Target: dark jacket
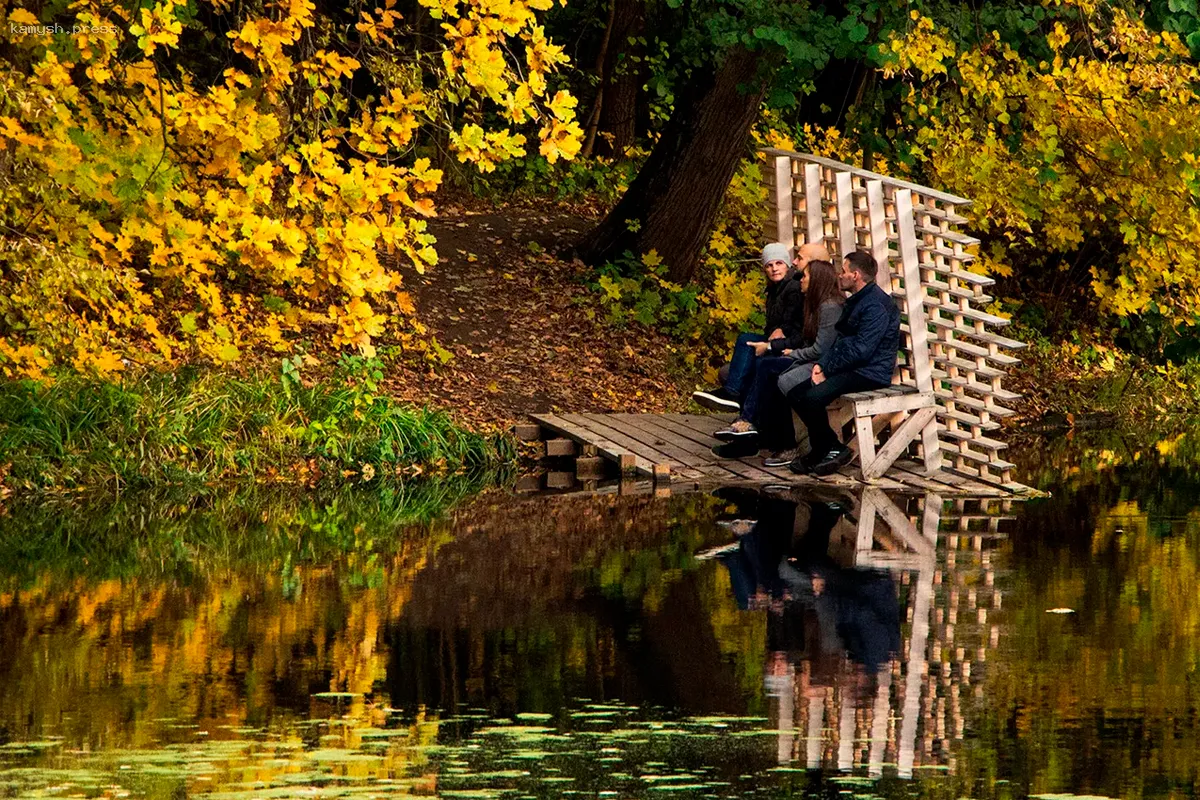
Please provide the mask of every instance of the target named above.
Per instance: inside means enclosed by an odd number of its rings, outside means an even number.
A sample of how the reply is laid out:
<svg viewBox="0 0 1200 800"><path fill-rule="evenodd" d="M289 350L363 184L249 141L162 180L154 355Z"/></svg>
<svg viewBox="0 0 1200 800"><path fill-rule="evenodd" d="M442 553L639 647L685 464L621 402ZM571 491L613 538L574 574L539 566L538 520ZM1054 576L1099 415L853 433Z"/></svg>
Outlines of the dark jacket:
<svg viewBox="0 0 1200 800"><path fill-rule="evenodd" d="M899 311L890 295L872 281L846 301L836 327L838 338L831 348L821 356L818 362L827 377L849 371L881 385L890 384L896 363L899 344Z"/></svg>
<svg viewBox="0 0 1200 800"><path fill-rule="evenodd" d="M794 270L790 269L782 280L768 284L766 291L765 326L764 335L769 336L775 329L782 329L785 338L772 341L773 354L779 354L783 349L795 347L799 342L790 345L785 342L795 337L803 337L804 296L800 289L799 280Z"/></svg>

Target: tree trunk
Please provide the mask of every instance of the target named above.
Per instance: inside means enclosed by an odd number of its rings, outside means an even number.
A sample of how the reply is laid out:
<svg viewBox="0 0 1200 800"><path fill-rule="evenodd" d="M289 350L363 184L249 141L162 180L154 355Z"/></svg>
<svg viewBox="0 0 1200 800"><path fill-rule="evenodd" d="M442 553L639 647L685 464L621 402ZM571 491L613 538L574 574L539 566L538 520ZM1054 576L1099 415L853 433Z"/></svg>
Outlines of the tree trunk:
<svg viewBox="0 0 1200 800"><path fill-rule="evenodd" d="M596 141L595 150L598 154L622 157L633 144L636 136L636 122L638 94L643 83L644 64L636 59L644 53L644 45L633 40L643 36L645 31L645 0L612 0L611 38L608 43L602 73L603 103L600 109L599 130L607 134Z"/></svg>
<svg viewBox="0 0 1200 800"><path fill-rule="evenodd" d="M651 154L630 187L608 216L577 245L576 252L587 264L598 265L618 258L626 251L641 255L654 249L668 267L671 280L686 283L694 274L713 222L740 158L746 153L747 140L769 82L770 67L762 55L738 47L729 52L722 63L692 77L676 98L676 109Z"/></svg>
<svg viewBox="0 0 1200 800"><path fill-rule="evenodd" d="M585 159L592 156L601 119L601 110L604 106L606 85L609 79L608 53L616 19L616 11L620 0L611 0L608 19L597 57L595 70L597 77L597 90L587 125L585 139L579 155Z"/></svg>

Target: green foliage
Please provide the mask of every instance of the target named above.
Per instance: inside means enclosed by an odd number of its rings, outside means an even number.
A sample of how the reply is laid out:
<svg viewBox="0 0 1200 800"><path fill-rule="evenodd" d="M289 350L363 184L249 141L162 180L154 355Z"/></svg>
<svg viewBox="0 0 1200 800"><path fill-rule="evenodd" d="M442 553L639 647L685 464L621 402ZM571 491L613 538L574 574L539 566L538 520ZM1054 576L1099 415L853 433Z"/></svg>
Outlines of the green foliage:
<svg viewBox="0 0 1200 800"><path fill-rule="evenodd" d="M623 193L634 175L644 153L630 153L630 158L617 161L599 157L550 163L545 157L538 155L501 162L490 175L473 177L471 187L476 195L487 198L552 198L557 201L612 203Z"/></svg>
<svg viewBox="0 0 1200 800"><path fill-rule="evenodd" d="M186 367L172 374L146 373L118 383L73 376L47 386L30 381L0 383L0 466L7 472L6 485L14 489L59 491L88 487L124 488L173 484L192 485L226 479L253 477L271 481L306 484L345 470L364 480L431 470L449 471L495 467L512 456L511 448L503 439L491 439L461 430L442 412L407 407L378 392L383 373L379 360L346 356L329 380L305 384L296 358L283 361L277 377L260 374L243 377Z"/></svg>
<svg viewBox="0 0 1200 800"><path fill-rule="evenodd" d="M598 293L601 305L607 308L610 322L621 325L633 321L643 325L660 327L673 332L680 332L689 324L697 307L698 289L673 283L667 279L667 268L652 250L639 258L628 252L619 261L606 264L597 271L597 281L588 285Z"/></svg>

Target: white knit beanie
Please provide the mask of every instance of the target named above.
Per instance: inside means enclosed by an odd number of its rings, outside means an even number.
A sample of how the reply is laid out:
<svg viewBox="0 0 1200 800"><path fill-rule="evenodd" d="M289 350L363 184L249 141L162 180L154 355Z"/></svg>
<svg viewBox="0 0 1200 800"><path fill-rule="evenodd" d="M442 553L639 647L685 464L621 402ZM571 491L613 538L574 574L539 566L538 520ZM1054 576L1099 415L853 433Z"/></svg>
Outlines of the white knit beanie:
<svg viewBox="0 0 1200 800"><path fill-rule="evenodd" d="M786 264L791 264L791 248L784 244L776 242L768 244L763 248L761 258L764 266L773 261L782 261Z"/></svg>

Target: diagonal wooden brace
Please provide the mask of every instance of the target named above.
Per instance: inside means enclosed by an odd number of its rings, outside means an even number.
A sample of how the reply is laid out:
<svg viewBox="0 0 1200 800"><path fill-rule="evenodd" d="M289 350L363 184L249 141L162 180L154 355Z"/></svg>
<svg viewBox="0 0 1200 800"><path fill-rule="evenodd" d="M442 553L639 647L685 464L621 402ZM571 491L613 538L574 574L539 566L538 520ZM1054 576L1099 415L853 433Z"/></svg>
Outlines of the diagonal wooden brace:
<svg viewBox="0 0 1200 800"><path fill-rule="evenodd" d="M935 420L936 410L933 406L918 409L894 431L889 439L877 453L869 454L866 449L860 449L862 456L862 473L865 480L874 480L883 475L886 471L928 425Z"/></svg>

